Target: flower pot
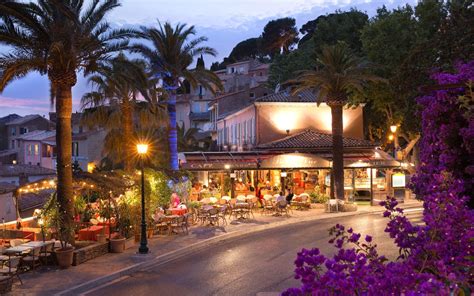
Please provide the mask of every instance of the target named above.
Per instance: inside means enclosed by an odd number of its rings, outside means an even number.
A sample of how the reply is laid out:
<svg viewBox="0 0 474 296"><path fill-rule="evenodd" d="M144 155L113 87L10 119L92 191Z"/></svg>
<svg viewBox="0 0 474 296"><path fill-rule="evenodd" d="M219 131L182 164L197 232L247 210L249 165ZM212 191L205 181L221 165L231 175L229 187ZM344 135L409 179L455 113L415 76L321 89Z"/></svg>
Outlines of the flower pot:
<svg viewBox="0 0 474 296"><path fill-rule="evenodd" d="M64 248L55 250L56 257L58 264L60 268L67 268L71 266L73 262L73 256L74 248L72 247L68 247Z"/></svg>
<svg viewBox="0 0 474 296"><path fill-rule="evenodd" d="M154 233L154 229L152 228L150 229L149 227L147 230L147 238L152 238Z"/></svg>
<svg viewBox="0 0 474 296"><path fill-rule="evenodd" d="M106 242L106 238L105 234L97 234L96 237L98 243L104 243Z"/></svg>
<svg viewBox="0 0 474 296"><path fill-rule="evenodd" d="M127 240L126 238L125 245L125 249L128 249L135 246L136 244L135 240L133 239L135 238L128 238Z"/></svg>
<svg viewBox="0 0 474 296"><path fill-rule="evenodd" d="M121 253L124 251L125 247L125 243L126 239L124 238L115 238L110 240L110 251L113 253Z"/></svg>

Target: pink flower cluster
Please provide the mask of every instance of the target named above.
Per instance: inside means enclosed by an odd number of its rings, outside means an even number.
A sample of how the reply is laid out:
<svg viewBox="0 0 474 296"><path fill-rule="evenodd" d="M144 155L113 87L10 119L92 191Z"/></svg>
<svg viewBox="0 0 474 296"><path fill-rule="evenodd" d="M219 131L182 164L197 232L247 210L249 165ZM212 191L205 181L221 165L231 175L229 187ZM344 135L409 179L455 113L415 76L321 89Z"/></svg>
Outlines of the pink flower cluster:
<svg viewBox="0 0 474 296"><path fill-rule="evenodd" d="M457 65L457 73L439 73L432 76L441 85L450 85L450 89L435 91L430 95L422 97L418 101L422 108L422 139L420 145L420 155L421 165L417 173L412 179L412 187L418 197L424 201L423 226L414 226L408 220L394 198L389 198L381 203L386 209L383 215L389 219L386 230L400 250L400 256L395 262L391 262L377 252L377 247L370 236L361 239L361 235L338 224L329 231L334 237L329 241L339 250L332 258L326 257L316 248L299 252L296 261L295 277L301 281L301 287L287 289L282 295L456 295L460 293L467 295L473 294L474 276L474 211L468 205L473 199L474 124L473 119L466 115L460 105L459 97L466 93L468 83L474 82L474 62Z"/></svg>

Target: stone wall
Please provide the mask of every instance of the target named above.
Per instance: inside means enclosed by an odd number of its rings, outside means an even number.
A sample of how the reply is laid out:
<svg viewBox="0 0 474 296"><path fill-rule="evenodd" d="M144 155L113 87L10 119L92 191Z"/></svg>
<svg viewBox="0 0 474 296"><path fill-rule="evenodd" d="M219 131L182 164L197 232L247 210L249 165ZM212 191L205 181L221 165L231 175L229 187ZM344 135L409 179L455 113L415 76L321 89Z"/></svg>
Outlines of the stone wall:
<svg viewBox="0 0 474 296"><path fill-rule="evenodd" d="M107 253L108 253L108 242L104 242L106 243L95 243L91 245L74 251L73 263L73 267L80 264L91 259L98 257Z"/></svg>

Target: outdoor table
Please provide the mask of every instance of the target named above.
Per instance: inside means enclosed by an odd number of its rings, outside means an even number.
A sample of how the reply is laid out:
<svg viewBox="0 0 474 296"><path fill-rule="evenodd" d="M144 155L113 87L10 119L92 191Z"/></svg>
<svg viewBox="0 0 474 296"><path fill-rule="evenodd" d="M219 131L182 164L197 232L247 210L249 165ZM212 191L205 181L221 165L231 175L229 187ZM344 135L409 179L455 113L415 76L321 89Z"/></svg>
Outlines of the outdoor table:
<svg viewBox="0 0 474 296"><path fill-rule="evenodd" d="M171 208L170 210L172 214L172 215L176 215L181 216L185 214L186 214L187 210L188 209L175 208Z"/></svg>
<svg viewBox="0 0 474 296"><path fill-rule="evenodd" d="M4 253L11 256L12 255L20 255L26 252L28 252L34 247L25 245L18 245L20 246L11 247L5 250L4 249Z"/></svg>
<svg viewBox="0 0 474 296"><path fill-rule="evenodd" d="M97 234L101 234L104 231L105 234L108 234L108 227L101 226L97 225L95 225L80 230L78 236L78 240L82 240L95 241L97 240Z"/></svg>
<svg viewBox="0 0 474 296"><path fill-rule="evenodd" d="M23 246L36 247L44 247L51 244L55 244L54 243L53 241L44 241L46 242L40 241L33 241L20 245Z"/></svg>

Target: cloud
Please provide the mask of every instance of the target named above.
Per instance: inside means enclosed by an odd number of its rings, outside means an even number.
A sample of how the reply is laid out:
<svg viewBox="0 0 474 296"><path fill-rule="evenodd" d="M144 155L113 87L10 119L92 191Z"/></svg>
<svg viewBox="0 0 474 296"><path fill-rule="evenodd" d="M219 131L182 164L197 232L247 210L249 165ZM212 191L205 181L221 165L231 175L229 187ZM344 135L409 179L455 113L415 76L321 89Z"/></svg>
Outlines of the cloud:
<svg viewBox="0 0 474 296"><path fill-rule="evenodd" d="M206 28L223 29L221 28L234 29L236 28L247 29L252 22L269 18L281 17L308 12L315 8L339 7L364 3L372 2L372 0L238 0L228 0L224 1L220 0L203 0L199 1L181 0L168 1L160 0L155 1L143 0L124 0L121 7L111 13L111 19L117 23L126 24L146 24L155 23L157 18L161 21L183 22Z"/></svg>
<svg viewBox="0 0 474 296"><path fill-rule="evenodd" d="M54 106L51 106L49 98L43 99L21 98L7 97L0 95L0 117L13 113L17 113L20 115L25 115L34 113L45 114L49 113L50 111L54 111ZM73 108L77 109L79 103L73 100Z"/></svg>

